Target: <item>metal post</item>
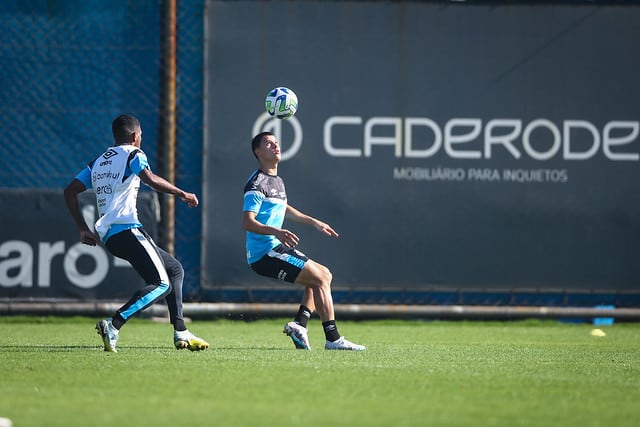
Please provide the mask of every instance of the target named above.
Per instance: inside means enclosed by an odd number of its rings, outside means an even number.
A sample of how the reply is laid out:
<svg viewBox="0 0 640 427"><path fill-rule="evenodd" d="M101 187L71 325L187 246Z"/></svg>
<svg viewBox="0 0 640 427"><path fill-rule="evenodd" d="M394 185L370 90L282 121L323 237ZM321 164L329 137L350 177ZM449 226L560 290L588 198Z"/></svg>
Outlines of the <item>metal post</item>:
<svg viewBox="0 0 640 427"><path fill-rule="evenodd" d="M160 139L158 144L160 168L163 177L175 184L176 142L176 13L176 0L163 0L162 5L163 16L162 25L161 81L160 85L159 128L158 134ZM161 245L167 252L174 254L175 248L175 198L167 195L161 195L161 216L159 234Z"/></svg>

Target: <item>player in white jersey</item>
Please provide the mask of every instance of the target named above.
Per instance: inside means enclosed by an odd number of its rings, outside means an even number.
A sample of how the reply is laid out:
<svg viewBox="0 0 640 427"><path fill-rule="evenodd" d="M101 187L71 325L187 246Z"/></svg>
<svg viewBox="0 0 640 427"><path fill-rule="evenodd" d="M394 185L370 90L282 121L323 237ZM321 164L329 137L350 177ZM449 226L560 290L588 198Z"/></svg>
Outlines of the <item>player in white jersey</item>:
<svg viewBox="0 0 640 427"><path fill-rule="evenodd" d="M145 154L140 148L142 140L142 131L139 121L131 115L121 115L113 121L112 128L115 144L93 161L74 178L64 191L64 197L71 215L80 230L80 241L94 247L100 240L113 255L128 260L145 282L145 286L134 294L112 317L98 322L96 328L103 341L105 351L115 352L120 329L130 318L159 300L166 298L170 319L174 329L174 344L177 349L187 348L192 351L204 350L210 346L207 342L191 333L185 325L183 315L182 290L184 271L179 261L157 245L144 230L138 218L136 203L141 181L156 191L177 196L191 207L196 207L199 203L196 195L182 190L151 171ZM79 207L78 194L92 188L95 193L99 217L95 224L95 235L88 226Z"/></svg>
<svg viewBox="0 0 640 427"><path fill-rule="evenodd" d="M305 287L302 302L293 321L286 324L284 330L298 349L310 349L307 330L307 322L315 309L321 318L326 341L325 350L365 350L364 346L352 343L340 335L336 326L331 288L332 274L327 267L310 259L296 248L300 239L296 234L282 227L285 218L301 223L311 225L321 232L329 236L338 237L338 233L329 225L299 211L288 204L284 182L278 175L278 164L281 158L279 143L273 133L263 131L252 139L252 151L259 163L259 169L254 172L245 186L242 220L242 226L246 232L247 261L253 270L258 274L287 282L300 284Z"/></svg>

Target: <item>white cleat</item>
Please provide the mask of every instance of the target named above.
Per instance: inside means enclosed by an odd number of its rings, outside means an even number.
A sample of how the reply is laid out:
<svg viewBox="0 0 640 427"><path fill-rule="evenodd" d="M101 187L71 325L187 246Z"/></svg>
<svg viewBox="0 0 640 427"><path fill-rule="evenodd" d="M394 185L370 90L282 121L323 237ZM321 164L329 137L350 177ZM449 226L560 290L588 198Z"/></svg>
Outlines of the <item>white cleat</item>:
<svg viewBox="0 0 640 427"><path fill-rule="evenodd" d="M326 341L325 346L325 350L346 350L361 351L366 350L366 347L358 344L353 343L349 341L344 337L340 337L337 341Z"/></svg>
<svg viewBox="0 0 640 427"><path fill-rule="evenodd" d="M101 320L97 323L95 328L97 332L101 337L103 341L104 347L104 351L113 352L117 352L116 346L119 336L119 331L113 326L110 318Z"/></svg>
<svg viewBox="0 0 640 427"><path fill-rule="evenodd" d="M285 324L283 332L291 338L296 348L299 349L309 350L311 349L308 338L307 329L293 321Z"/></svg>

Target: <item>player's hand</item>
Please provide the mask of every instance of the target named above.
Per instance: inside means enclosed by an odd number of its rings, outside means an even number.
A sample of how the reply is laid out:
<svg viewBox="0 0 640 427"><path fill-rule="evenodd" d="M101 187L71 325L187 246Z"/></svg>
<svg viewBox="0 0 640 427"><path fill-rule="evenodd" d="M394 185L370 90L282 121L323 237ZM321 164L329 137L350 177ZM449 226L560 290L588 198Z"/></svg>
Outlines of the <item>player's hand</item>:
<svg viewBox="0 0 640 427"><path fill-rule="evenodd" d="M186 203L189 207L193 208L198 206L199 202L197 196L194 194L185 192L185 193L184 197L181 197L181 200Z"/></svg>
<svg viewBox="0 0 640 427"><path fill-rule="evenodd" d="M339 235L332 227L325 223L321 221L315 221L314 225L321 233L334 237L338 237Z"/></svg>
<svg viewBox="0 0 640 427"><path fill-rule="evenodd" d="M285 229L280 229L276 236L281 243L288 247L294 247L298 245L299 239L297 235L290 231Z"/></svg>
<svg viewBox="0 0 640 427"><path fill-rule="evenodd" d="M80 233L80 239L81 243L91 246L96 246L98 240L95 234L92 232L88 230L82 230Z"/></svg>

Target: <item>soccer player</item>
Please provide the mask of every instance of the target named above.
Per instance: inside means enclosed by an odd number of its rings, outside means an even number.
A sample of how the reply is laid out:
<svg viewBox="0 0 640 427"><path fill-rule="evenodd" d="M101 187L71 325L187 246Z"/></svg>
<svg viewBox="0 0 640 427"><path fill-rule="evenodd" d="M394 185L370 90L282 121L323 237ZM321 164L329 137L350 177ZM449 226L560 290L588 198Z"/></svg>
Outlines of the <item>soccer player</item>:
<svg viewBox="0 0 640 427"><path fill-rule="evenodd" d="M339 334L335 320L331 288L332 274L327 267L312 260L296 249L300 239L296 234L282 227L285 218L297 222L314 226L317 230L329 236L338 237L337 233L327 224L301 212L288 204L284 183L278 175L278 164L281 158L279 142L272 132L262 132L254 137L251 144L252 151L259 164L259 169L252 174L245 186L242 219L242 226L246 233L247 260L252 269L260 275L302 285L305 289L300 307L294 321L285 324L283 332L290 336L297 349L310 349L307 331L307 322L315 308L321 319L326 339L325 350L365 350L364 346L352 343Z"/></svg>
<svg viewBox="0 0 640 427"><path fill-rule="evenodd" d="M103 341L105 351L115 352L120 330L129 319L157 301L166 298L170 319L174 329L174 344L177 349L205 350L210 344L188 331L183 318L182 293L184 271L180 262L157 245L144 230L138 218L136 203L141 181L156 191L177 196L191 208L198 206L197 195L182 190L151 171L145 154L140 148L142 140L142 130L138 119L130 115L121 115L112 122L112 130L115 144L94 160L73 179L64 191L64 197L71 215L79 229L81 242L94 247L100 239L109 252L115 256L127 260L145 281L145 286L134 294L112 317L98 322L96 328ZM79 208L78 194L90 188L95 192L99 217L95 224L95 235L88 227Z"/></svg>

